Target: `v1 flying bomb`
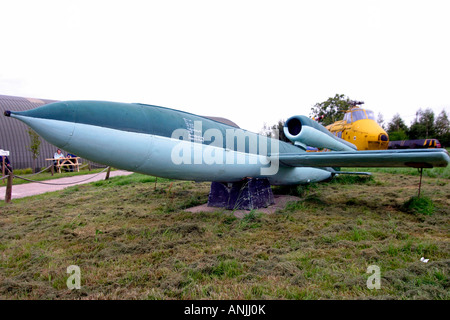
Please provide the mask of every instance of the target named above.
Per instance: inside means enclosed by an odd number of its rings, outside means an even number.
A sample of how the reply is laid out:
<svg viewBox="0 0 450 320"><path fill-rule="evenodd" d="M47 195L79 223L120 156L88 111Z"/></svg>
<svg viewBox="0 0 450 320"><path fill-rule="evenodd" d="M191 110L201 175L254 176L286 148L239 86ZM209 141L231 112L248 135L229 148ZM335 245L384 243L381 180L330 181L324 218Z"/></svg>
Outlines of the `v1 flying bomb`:
<svg viewBox="0 0 450 320"><path fill-rule="evenodd" d="M19 120L25 123L51 144L83 158L120 169L156 176L181 180L208 181L224 183L236 183L246 178L265 179L272 185L291 185L322 181L330 178L337 172L331 167L415 167L419 168L446 167L450 161L448 153L445 149L409 150L381 150L357 151L354 145L331 134L326 128L305 116L293 116L285 122L284 133L294 144L284 142L241 129L231 124L186 112L152 105L98 101L60 101L22 112L4 111L5 115ZM333 152L306 152L306 146L331 149Z"/></svg>

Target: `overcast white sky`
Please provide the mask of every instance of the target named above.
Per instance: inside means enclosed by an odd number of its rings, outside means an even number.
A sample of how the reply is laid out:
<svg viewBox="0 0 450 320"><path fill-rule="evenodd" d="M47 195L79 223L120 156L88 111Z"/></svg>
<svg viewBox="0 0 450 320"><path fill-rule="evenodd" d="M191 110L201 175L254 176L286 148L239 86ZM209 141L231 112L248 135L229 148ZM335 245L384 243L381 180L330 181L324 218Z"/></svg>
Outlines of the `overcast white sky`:
<svg viewBox="0 0 450 320"><path fill-rule="evenodd" d="M243 128L258 132L265 122L271 124L296 114L309 115L312 106L338 93L347 95L352 99L365 101L365 107L382 114L387 122L397 111L409 125L418 108L432 108L437 115L444 109L450 114L450 1L350 0L267 1L263 0L193 0L127 1L71 0L40 1L0 0L0 94L60 100L83 100L88 99L145 103L178 109L202 115L221 116L231 119Z"/></svg>

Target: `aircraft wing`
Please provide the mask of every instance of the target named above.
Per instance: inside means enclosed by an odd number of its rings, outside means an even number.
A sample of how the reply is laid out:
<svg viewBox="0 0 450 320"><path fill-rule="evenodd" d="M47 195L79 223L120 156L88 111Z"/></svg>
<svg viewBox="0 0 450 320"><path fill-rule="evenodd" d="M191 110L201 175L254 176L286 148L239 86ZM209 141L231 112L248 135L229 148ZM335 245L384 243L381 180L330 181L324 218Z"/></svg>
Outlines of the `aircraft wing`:
<svg viewBox="0 0 450 320"><path fill-rule="evenodd" d="M359 151L313 152L297 153L271 154L270 158L278 157L280 165L291 167L408 167L421 168L446 167L450 162L450 158L446 149L413 149L405 150L401 150L377 150Z"/></svg>

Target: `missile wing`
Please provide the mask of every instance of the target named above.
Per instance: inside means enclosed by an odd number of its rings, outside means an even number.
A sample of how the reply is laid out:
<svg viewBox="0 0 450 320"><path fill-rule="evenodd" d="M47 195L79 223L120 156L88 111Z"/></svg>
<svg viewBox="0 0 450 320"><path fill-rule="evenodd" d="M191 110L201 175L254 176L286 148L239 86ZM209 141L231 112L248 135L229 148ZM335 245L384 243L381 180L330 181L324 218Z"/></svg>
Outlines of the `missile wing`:
<svg viewBox="0 0 450 320"><path fill-rule="evenodd" d="M354 152L321 152L301 154L273 154L270 156L278 158L280 165L295 167L307 167L311 166L318 167L408 167L421 168L446 167L450 161L448 152L444 149L413 150L370 150Z"/></svg>

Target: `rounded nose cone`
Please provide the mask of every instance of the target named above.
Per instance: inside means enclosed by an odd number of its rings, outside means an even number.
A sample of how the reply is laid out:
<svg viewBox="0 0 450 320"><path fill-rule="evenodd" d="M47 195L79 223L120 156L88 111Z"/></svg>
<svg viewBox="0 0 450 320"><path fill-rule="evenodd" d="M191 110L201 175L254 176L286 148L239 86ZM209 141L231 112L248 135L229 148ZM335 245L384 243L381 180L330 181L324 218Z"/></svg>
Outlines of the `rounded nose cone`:
<svg viewBox="0 0 450 320"><path fill-rule="evenodd" d="M5 111L4 112L4 116L9 117L10 117L11 113L11 111L7 110Z"/></svg>
<svg viewBox="0 0 450 320"><path fill-rule="evenodd" d="M35 118L17 115L13 115L13 117L23 122L33 129L37 133L46 140L52 144L60 148L64 149L70 140L73 134L75 124L56 120L48 119Z"/></svg>
<svg viewBox="0 0 450 320"><path fill-rule="evenodd" d="M72 108L66 104L61 102L46 105L33 109L21 112L5 112L5 115L22 121L30 127L43 138L52 144L63 149L69 142L73 134L75 125L74 120L74 112Z"/></svg>

